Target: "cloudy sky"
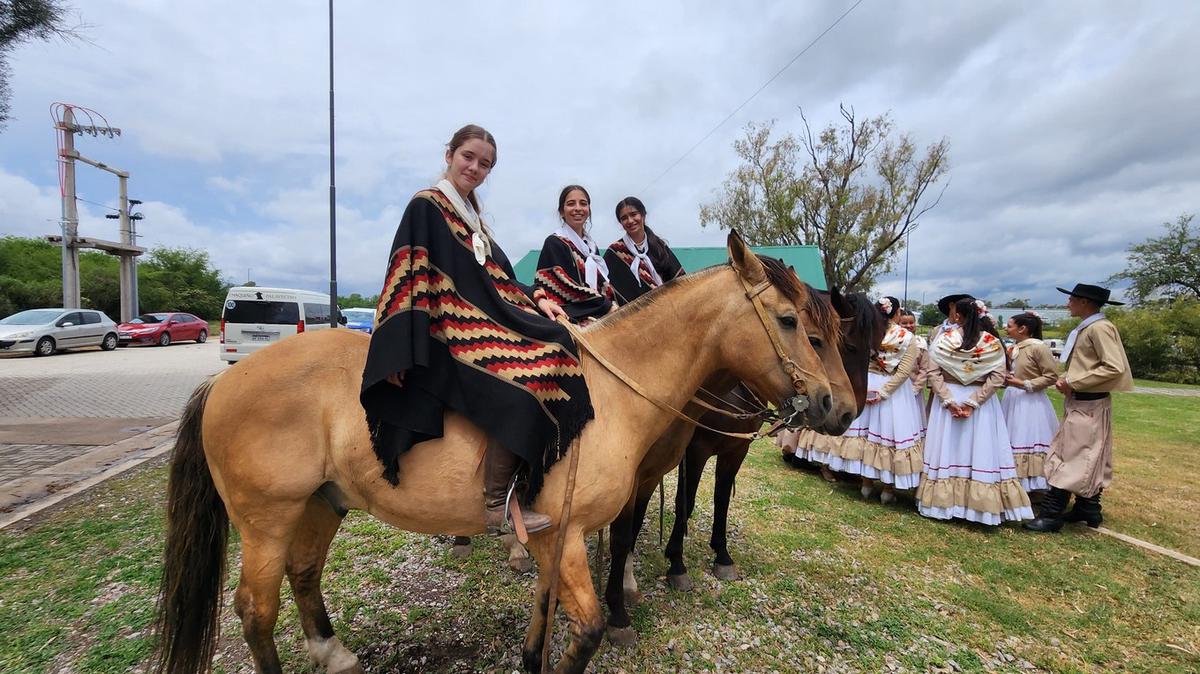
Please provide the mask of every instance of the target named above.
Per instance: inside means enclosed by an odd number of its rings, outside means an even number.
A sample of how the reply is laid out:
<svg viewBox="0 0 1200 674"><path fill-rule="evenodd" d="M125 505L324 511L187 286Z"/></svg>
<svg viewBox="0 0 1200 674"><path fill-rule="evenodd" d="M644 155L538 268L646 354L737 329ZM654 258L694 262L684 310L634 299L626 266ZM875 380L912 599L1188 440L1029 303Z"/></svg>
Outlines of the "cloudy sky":
<svg viewBox="0 0 1200 674"><path fill-rule="evenodd" d="M336 3L337 160L340 292L377 293L394 228L411 194L437 179L448 136L465 122L482 123L498 137L500 159L482 194L501 243L515 260L555 227L557 190L566 183L582 182L593 194L596 238L605 244L619 235L611 205L629 193L642 197L651 212L647 221L675 245L720 245L724 233L699 227L698 211L737 163L730 145L747 122L776 119L779 130L799 130L799 105L819 125L835 120L840 102L864 116L887 113L922 146L946 136L953 161L945 196L912 236L908 295L921 299L960 289L989 297L1057 301L1054 285L1095 282L1122 268L1127 245L1161 232L1161 223L1200 208L1200 2L989 2L868 0L665 177L648 184L848 8L854 1L710 3L379 3L360 0ZM80 152L132 172L130 194L145 201L142 244L205 248L229 279L320 290L328 289L327 18L325 3L134 0L74 2L87 41L26 44L12 56L13 118L0 136L0 234L41 235L57 231L61 207L49 106L57 100L93 108L125 132L118 140L83 138ZM116 178L81 166L79 188L80 202L82 234L117 239L103 205L115 204ZM901 273L884 278L878 290L900 293Z"/></svg>

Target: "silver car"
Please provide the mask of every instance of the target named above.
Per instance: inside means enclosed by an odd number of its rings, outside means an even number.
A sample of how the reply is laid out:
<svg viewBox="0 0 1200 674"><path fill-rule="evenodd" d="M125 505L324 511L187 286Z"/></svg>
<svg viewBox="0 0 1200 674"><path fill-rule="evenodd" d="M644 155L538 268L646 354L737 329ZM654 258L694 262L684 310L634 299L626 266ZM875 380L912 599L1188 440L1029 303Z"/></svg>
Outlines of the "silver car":
<svg viewBox="0 0 1200 674"><path fill-rule="evenodd" d="M45 308L22 311L0 320L0 353L28 352L41 356L51 355L60 350L89 346L99 346L106 351L115 349L118 343L117 326L107 315L98 310Z"/></svg>

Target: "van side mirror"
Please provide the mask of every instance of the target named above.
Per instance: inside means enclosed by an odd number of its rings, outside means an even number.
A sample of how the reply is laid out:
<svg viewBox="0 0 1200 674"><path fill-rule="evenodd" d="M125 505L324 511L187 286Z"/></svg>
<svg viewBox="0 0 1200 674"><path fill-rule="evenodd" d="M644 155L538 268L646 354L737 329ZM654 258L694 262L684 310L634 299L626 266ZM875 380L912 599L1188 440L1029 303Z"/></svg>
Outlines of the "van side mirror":
<svg viewBox="0 0 1200 674"><path fill-rule="evenodd" d="M337 322L342 325L346 325L348 323L348 319L347 318L344 314L340 314Z"/></svg>
<svg viewBox="0 0 1200 674"><path fill-rule="evenodd" d="M58 327L70 327L74 326L74 323L69 321L63 321L59 323L58 322Z"/></svg>

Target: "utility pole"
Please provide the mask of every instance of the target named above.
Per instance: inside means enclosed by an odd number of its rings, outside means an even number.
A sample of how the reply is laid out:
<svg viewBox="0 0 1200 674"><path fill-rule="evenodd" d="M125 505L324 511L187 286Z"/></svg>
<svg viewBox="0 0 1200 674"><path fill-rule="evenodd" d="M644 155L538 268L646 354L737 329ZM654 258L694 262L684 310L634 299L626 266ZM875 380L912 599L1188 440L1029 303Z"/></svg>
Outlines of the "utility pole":
<svg viewBox="0 0 1200 674"><path fill-rule="evenodd" d="M334 120L334 25L333 0L329 0L328 6L329 22L329 146L330 150L329 165L330 178L329 195L330 239L330 327L338 328L336 256L336 208Z"/></svg>
<svg viewBox="0 0 1200 674"><path fill-rule="evenodd" d="M75 123L73 109L69 106L65 108L61 123L56 126L59 130L61 141L60 155L62 184L62 217L61 221L62 239L62 282L63 308L80 308L79 252L76 241L78 233L78 216L75 190L76 182L74 161L68 158L74 154L74 133Z"/></svg>
<svg viewBox="0 0 1200 674"><path fill-rule="evenodd" d="M135 258L146 251L135 244L129 214L129 200L127 196L127 181L130 173L83 156L74 147L74 135L78 133L113 138L121 134L121 129L109 126L101 114L82 107L57 102L51 107L58 139L58 161L60 165L60 189L62 197L61 235L49 235L46 239L62 246L63 308L81 308L79 248L95 248L120 257L121 321L128 321L137 311ZM115 242L79 236L76 196L76 160L85 163L117 176L119 181L119 203L118 216L108 216L120 221L120 242ZM90 124L82 125L77 123L76 110L88 118ZM103 124L95 125L95 117L99 117Z"/></svg>

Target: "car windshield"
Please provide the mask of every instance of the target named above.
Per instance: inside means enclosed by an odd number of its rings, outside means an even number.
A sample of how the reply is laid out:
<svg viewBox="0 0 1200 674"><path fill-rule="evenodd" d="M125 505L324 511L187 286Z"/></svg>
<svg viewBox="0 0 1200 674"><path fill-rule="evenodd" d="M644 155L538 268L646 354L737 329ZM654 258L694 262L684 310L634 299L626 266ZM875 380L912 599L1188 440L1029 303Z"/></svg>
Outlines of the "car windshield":
<svg viewBox="0 0 1200 674"><path fill-rule="evenodd" d="M168 314L143 314L128 321L131 324L151 324L160 323L168 319Z"/></svg>
<svg viewBox="0 0 1200 674"><path fill-rule="evenodd" d="M61 310L46 309L27 310L17 313L0 320L0 324L7 325L42 325L50 323L63 313Z"/></svg>
<svg viewBox="0 0 1200 674"><path fill-rule="evenodd" d="M345 309L341 311L350 322L374 322L374 310L366 309Z"/></svg>

